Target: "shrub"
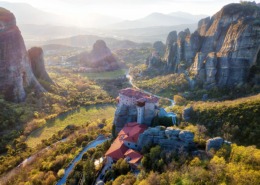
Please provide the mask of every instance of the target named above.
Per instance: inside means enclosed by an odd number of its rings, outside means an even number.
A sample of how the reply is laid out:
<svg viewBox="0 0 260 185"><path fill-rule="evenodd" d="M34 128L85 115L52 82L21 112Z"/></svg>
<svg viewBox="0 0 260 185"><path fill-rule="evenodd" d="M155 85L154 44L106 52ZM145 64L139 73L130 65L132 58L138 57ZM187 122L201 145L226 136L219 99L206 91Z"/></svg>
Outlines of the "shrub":
<svg viewBox="0 0 260 185"><path fill-rule="evenodd" d="M179 95L174 95L174 98L173 98L176 105L178 105L182 106L187 104L187 100L183 97Z"/></svg>
<svg viewBox="0 0 260 185"><path fill-rule="evenodd" d="M65 173L65 169L60 169L57 174L59 178L63 177Z"/></svg>

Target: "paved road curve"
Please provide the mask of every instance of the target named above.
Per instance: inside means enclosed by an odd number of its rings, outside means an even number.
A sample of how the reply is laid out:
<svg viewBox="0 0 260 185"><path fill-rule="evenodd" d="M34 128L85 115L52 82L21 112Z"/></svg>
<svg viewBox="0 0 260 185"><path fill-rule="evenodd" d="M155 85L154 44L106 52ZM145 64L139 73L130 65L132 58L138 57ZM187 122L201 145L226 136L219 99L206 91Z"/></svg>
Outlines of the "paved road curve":
<svg viewBox="0 0 260 185"><path fill-rule="evenodd" d="M76 163L80 160L81 160L82 157L85 152L91 148L95 148L98 145L103 143L108 140L108 139L103 136L99 136L96 140L93 141L84 148L73 160L70 164L66 170L65 168L65 173L63 177L58 181L56 185L61 185L66 184L66 181L70 173L73 169Z"/></svg>

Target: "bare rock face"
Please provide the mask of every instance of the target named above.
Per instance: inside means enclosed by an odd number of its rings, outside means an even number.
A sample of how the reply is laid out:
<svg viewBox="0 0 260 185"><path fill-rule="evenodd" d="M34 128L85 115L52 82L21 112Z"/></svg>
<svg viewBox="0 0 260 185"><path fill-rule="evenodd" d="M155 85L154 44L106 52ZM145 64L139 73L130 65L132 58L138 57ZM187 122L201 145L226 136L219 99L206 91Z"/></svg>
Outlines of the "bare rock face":
<svg viewBox="0 0 260 185"><path fill-rule="evenodd" d="M55 84L53 82L46 71L44 61L43 52L42 48L38 47L34 47L28 50L29 57L31 62L32 70L36 78L38 79L42 86L44 86L45 89L49 89L51 84Z"/></svg>
<svg viewBox="0 0 260 185"><path fill-rule="evenodd" d="M178 54L177 51L177 32L175 31L171 32L170 32L167 38L166 45L165 60L167 63L167 70L175 72L177 72L177 67L176 67L178 62L177 59Z"/></svg>
<svg viewBox="0 0 260 185"><path fill-rule="evenodd" d="M16 21L14 15L9 11L3 8L0 8L0 93L8 100L12 101L19 102L24 100L26 96L25 88L29 87L33 89L38 92L44 92L45 90L38 82L34 75L32 71L30 62L21 33L16 25Z"/></svg>
<svg viewBox="0 0 260 185"><path fill-rule="evenodd" d="M161 126L156 126L158 127L151 127L146 130L139 136L137 145L140 150L145 146L152 144L159 145L163 149L173 151L179 151L181 150L188 151L194 148L194 135L192 132L184 130L175 129L171 127L169 127L165 128Z"/></svg>
<svg viewBox="0 0 260 185"><path fill-rule="evenodd" d="M136 106L131 106L123 105L119 107L117 107L115 114L114 123L116 127L116 133L119 133L121 129L125 126L126 123L132 122L136 122L137 120L137 110Z"/></svg>
<svg viewBox="0 0 260 185"><path fill-rule="evenodd" d="M224 141L225 140L220 137L217 137L207 140L206 145L206 150L207 152L211 150L212 149L216 150L215 151L219 150L222 146L224 142Z"/></svg>
<svg viewBox="0 0 260 185"><path fill-rule="evenodd" d="M167 62L167 69L174 73L181 72L185 68L194 76L196 81L203 83L204 87L209 88L217 86L219 87L240 85L248 82L248 78L259 74L250 74L250 71L260 71L258 70L251 70L252 67L257 69L260 68L260 62L257 56L260 51L260 8L254 3L230 4L224 7L217 13L214 16L203 19L198 23L198 29L192 34L190 34L188 29L178 34L175 32L171 32L168 37L166 43L165 61Z"/></svg>
<svg viewBox="0 0 260 185"><path fill-rule="evenodd" d="M165 52L166 47L164 43L160 41L156 41L153 45L154 50L158 53L159 56L163 56Z"/></svg>
<svg viewBox="0 0 260 185"><path fill-rule="evenodd" d="M148 57L146 63L149 69L150 68L157 68L163 65L162 60L162 56L164 55L166 47L165 46L161 41L158 41L153 44L153 50L152 54Z"/></svg>
<svg viewBox="0 0 260 185"><path fill-rule="evenodd" d="M106 45L106 43L102 40L97 40L95 44L94 43L93 48L89 56L89 59L91 63L91 66L95 68L100 68L100 70L114 70L120 68L116 59L113 55L110 50Z"/></svg>

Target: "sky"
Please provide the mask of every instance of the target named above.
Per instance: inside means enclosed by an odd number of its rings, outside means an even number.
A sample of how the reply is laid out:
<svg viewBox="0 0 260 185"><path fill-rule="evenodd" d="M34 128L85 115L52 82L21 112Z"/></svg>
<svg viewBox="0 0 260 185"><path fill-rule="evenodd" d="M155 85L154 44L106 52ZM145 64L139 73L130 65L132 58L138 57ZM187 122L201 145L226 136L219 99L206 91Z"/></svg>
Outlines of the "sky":
<svg viewBox="0 0 260 185"><path fill-rule="evenodd" d="M199 14L212 15L222 8L225 5L231 3L239 3L241 0L3 0L9 2L22 2L27 3L35 7L48 12L51 12L62 15L67 15L69 14L75 16L75 17L84 15L94 13L116 17L121 19L132 20L140 18L154 12L167 13L175 12L177 11L188 12L192 14ZM257 3L260 3L260 0L256 0Z"/></svg>

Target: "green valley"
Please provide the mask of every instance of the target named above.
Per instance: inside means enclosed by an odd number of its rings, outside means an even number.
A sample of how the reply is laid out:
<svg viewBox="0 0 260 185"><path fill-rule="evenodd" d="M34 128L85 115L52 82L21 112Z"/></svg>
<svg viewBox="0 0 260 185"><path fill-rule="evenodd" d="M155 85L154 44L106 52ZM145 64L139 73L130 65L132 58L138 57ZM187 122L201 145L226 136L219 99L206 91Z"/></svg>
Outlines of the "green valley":
<svg viewBox="0 0 260 185"><path fill-rule="evenodd" d="M166 1L126 1L112 0L108 3L103 0L90 2L86 1L72 1L46 0L43 5L40 1L23 0L17 3L10 0L0 3L0 185L157 185L260 185L260 9L260 1L189 1L182 2Z"/></svg>

